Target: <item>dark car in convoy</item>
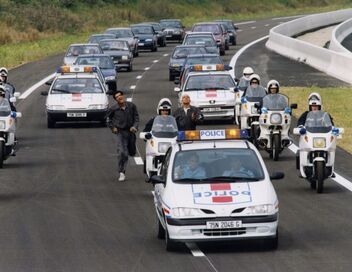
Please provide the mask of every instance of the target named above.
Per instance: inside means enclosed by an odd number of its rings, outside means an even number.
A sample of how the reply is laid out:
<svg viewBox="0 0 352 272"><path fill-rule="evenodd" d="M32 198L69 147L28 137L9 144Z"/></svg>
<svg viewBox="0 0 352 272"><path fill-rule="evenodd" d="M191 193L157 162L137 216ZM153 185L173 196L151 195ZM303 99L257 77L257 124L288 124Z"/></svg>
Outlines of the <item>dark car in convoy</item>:
<svg viewBox="0 0 352 272"><path fill-rule="evenodd" d="M155 22L148 22L143 24L148 24L152 25L157 34L157 42L160 47L165 47L166 45L166 35L162 29L161 25L159 23Z"/></svg>
<svg viewBox="0 0 352 272"><path fill-rule="evenodd" d="M221 20L216 20L216 22L218 22L224 25L226 25L227 31L229 35L230 39L230 43L233 45L236 45L237 43L237 34L236 30L238 29L234 24L232 20L227 19L223 19Z"/></svg>
<svg viewBox="0 0 352 272"><path fill-rule="evenodd" d="M202 22L204 23L199 23L195 24L192 28L192 32L210 32L214 35L216 42L218 45L220 49L220 55L224 55L225 54L226 46L226 36L227 34L224 29L221 25L220 23L212 22Z"/></svg>
<svg viewBox="0 0 352 272"><path fill-rule="evenodd" d="M79 56L76 60L75 65L88 65L95 66L99 67L104 77L105 81L109 88L109 90L111 90L115 91L117 86L117 70L110 56L105 54L93 54L89 55L85 55Z"/></svg>
<svg viewBox="0 0 352 272"><path fill-rule="evenodd" d="M169 81L174 81L176 76L177 78L180 74L181 69L182 71L182 66L184 62L188 55L193 54L203 54L207 53L206 49L204 46L198 45L178 45L180 46L176 46L172 54L171 55L169 63Z"/></svg>
<svg viewBox="0 0 352 272"><path fill-rule="evenodd" d="M183 38L184 38L185 32L184 28L185 28L182 24L181 20L177 19L163 19L159 21L163 31L164 31L167 40L176 40L180 42L182 42Z"/></svg>
<svg viewBox="0 0 352 272"><path fill-rule="evenodd" d="M104 34L95 34L91 35L88 41L88 43L93 43L98 44L100 40L105 39L111 39L115 38L115 35L111 34L107 34L103 33Z"/></svg>
<svg viewBox="0 0 352 272"><path fill-rule="evenodd" d="M115 36L115 38L120 39L122 39L128 41L129 46L134 56L135 57L139 55L138 46L138 38L134 36L133 32L132 32L131 28L119 27L117 28L110 28L106 30L105 29L105 33L111 34Z"/></svg>
<svg viewBox="0 0 352 272"><path fill-rule="evenodd" d="M212 33L200 32L189 32L191 33L187 33L183 42L183 45L200 45L205 47L208 53L220 54L220 50L218 46Z"/></svg>
<svg viewBox="0 0 352 272"><path fill-rule="evenodd" d="M117 39L104 39L106 40L101 40L99 44L101 47L104 53L105 54L109 55L112 59L114 64L118 69L122 68L126 68L128 72L129 71L132 71L133 54L130 49L128 42L123 40Z"/></svg>
<svg viewBox="0 0 352 272"><path fill-rule="evenodd" d="M149 50L153 52L157 52L157 34L153 26L149 24L134 24L136 25L131 25L131 29L133 33L139 40L138 44L138 48L142 50Z"/></svg>

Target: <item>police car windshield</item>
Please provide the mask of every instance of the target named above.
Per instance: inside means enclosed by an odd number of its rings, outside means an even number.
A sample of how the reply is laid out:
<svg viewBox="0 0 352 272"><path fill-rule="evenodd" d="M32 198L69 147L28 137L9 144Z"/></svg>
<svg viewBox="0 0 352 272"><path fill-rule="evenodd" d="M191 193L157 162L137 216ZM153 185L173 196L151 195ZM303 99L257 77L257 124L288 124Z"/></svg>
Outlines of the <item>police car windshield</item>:
<svg viewBox="0 0 352 272"><path fill-rule="evenodd" d="M178 21L161 21L160 23L161 27L165 29L166 28L182 28L182 26L180 22Z"/></svg>
<svg viewBox="0 0 352 272"><path fill-rule="evenodd" d="M185 58L189 55L194 54L203 54L207 53L207 52L204 47L192 47L178 48L176 47L173 54L172 58L180 59L181 58Z"/></svg>
<svg viewBox="0 0 352 272"><path fill-rule="evenodd" d="M10 115L11 111L11 109L10 104L8 100L4 98L0 98L0 116L3 117Z"/></svg>
<svg viewBox="0 0 352 272"><path fill-rule="evenodd" d="M68 50L66 56L66 57L77 56L85 54L98 54L102 53L102 52L98 46L82 45L79 45L75 46L71 46Z"/></svg>
<svg viewBox="0 0 352 272"><path fill-rule="evenodd" d="M332 130L332 124L331 119L328 113L323 111L310 111L307 116L305 124L306 130L312 133L326 133Z"/></svg>
<svg viewBox="0 0 352 272"><path fill-rule="evenodd" d="M178 129L175 118L172 116L157 116L154 120L152 128L152 132L153 136L160 138L173 138L177 136L178 134Z"/></svg>
<svg viewBox="0 0 352 272"><path fill-rule="evenodd" d="M103 90L99 82L96 78L58 78L54 83L53 87L51 90L51 94L60 94L64 93L68 94L87 93L103 93Z"/></svg>
<svg viewBox="0 0 352 272"><path fill-rule="evenodd" d="M102 40L99 44L103 50L129 50L128 43L125 41L116 40L112 41L107 41Z"/></svg>
<svg viewBox="0 0 352 272"><path fill-rule="evenodd" d="M206 183L229 182L252 182L264 179L264 172L256 154L253 150L249 149L235 148L237 149L223 148L218 148L216 149L208 149L184 151L177 152L174 160L173 169L173 181L183 183Z"/></svg>
<svg viewBox="0 0 352 272"><path fill-rule="evenodd" d="M184 45L202 45L206 47L213 47L217 46L216 43L213 38L208 36L209 37L199 36L190 36L192 37L187 37L186 42L185 40Z"/></svg>
<svg viewBox="0 0 352 272"><path fill-rule="evenodd" d="M263 99L263 107L267 108L269 110L284 110L287 106L288 108L288 99L285 95L279 94L267 94Z"/></svg>
<svg viewBox="0 0 352 272"><path fill-rule="evenodd" d="M193 75L195 76L190 76L186 84L185 91L199 90L216 89L223 90L227 90L235 87L235 84L233 80L230 75Z"/></svg>
<svg viewBox="0 0 352 272"><path fill-rule="evenodd" d="M219 56L214 56L210 57L190 57L185 60L185 64L184 65L188 67L193 65L200 64L206 64L204 65L211 64L223 64L223 63Z"/></svg>
<svg viewBox="0 0 352 272"><path fill-rule="evenodd" d="M110 57L108 56L103 56L101 57L78 57L75 63L75 64L80 65L88 65L97 66L102 69L113 69L115 68L113 63Z"/></svg>

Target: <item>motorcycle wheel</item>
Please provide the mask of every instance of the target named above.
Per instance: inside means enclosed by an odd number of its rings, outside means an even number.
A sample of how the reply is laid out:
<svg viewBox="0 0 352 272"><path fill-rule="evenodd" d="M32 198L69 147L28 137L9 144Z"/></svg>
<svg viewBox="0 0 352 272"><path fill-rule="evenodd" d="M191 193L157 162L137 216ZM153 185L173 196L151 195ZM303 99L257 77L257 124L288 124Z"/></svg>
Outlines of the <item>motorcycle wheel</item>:
<svg viewBox="0 0 352 272"><path fill-rule="evenodd" d="M3 141L1 141L0 144L0 168L3 168L4 155L5 149L5 145Z"/></svg>
<svg viewBox="0 0 352 272"><path fill-rule="evenodd" d="M274 161L278 161L279 157L280 147L280 138L278 134L274 134L276 135L273 135L272 152Z"/></svg>
<svg viewBox="0 0 352 272"><path fill-rule="evenodd" d="M323 161L317 161L315 165L315 173L317 184L316 189L319 194L323 192L324 182L325 174L324 176L325 164Z"/></svg>

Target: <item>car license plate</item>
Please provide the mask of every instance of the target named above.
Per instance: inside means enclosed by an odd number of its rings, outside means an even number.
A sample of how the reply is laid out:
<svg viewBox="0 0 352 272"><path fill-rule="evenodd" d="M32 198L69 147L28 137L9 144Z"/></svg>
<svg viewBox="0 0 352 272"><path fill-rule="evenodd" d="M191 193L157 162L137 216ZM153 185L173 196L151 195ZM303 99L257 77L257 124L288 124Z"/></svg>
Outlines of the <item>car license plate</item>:
<svg viewBox="0 0 352 272"><path fill-rule="evenodd" d="M138 43L138 46L144 46L144 43Z"/></svg>
<svg viewBox="0 0 352 272"><path fill-rule="evenodd" d="M171 35L166 35L166 38L171 38L173 36Z"/></svg>
<svg viewBox="0 0 352 272"><path fill-rule="evenodd" d="M87 113L67 113L67 117L86 117L87 115Z"/></svg>
<svg viewBox="0 0 352 272"><path fill-rule="evenodd" d="M211 221L206 223L206 228L209 229L225 229L238 228L242 227L242 221L238 220L236 221Z"/></svg>
<svg viewBox="0 0 352 272"><path fill-rule="evenodd" d="M204 108L204 110L203 108L204 112L214 112L221 111L221 108Z"/></svg>

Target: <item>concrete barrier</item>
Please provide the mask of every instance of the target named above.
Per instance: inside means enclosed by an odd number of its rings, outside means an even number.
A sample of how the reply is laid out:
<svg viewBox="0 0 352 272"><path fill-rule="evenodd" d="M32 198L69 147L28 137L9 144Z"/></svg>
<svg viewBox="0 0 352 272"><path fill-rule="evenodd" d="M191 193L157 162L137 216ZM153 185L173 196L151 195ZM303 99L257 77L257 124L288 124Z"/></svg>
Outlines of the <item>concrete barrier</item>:
<svg viewBox="0 0 352 272"><path fill-rule="evenodd" d="M274 51L279 54L298 61L303 62L315 68L339 79L352 84L352 71L348 69L352 66L352 57L344 53L334 51L320 47L314 45L291 37L310 30L338 23L346 20L352 18L352 9L347 9L326 13L316 14L304 17L282 24L271 29L269 34L269 38L266 44L267 48Z"/></svg>
<svg viewBox="0 0 352 272"><path fill-rule="evenodd" d="M338 52L349 54L352 56L352 52L351 52L340 43L346 38L346 37L352 33L352 18L340 24L333 30L330 42L329 49Z"/></svg>

